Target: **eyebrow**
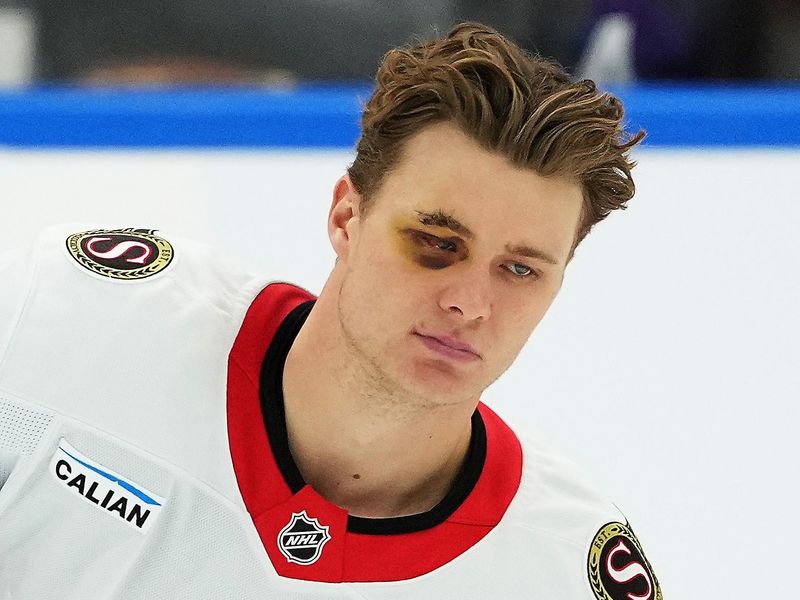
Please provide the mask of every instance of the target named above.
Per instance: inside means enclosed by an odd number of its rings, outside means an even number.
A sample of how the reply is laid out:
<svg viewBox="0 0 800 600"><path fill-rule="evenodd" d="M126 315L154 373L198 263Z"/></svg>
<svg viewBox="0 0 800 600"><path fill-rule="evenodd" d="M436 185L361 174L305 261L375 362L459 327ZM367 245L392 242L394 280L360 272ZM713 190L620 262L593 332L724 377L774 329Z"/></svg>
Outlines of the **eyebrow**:
<svg viewBox="0 0 800 600"><path fill-rule="evenodd" d="M433 212L414 211L417 213L420 223L425 225L446 228L468 239L472 239L474 235L472 231L451 215L441 210L437 210Z"/></svg>
<svg viewBox="0 0 800 600"><path fill-rule="evenodd" d="M474 235L472 231L451 215L441 210L437 210L432 212L415 211L419 218L420 223L425 225L445 228L463 236L468 239L472 239ZM540 260L553 265L558 265L559 261L547 253L534 247L525 245L506 245L506 251L510 253L535 259Z"/></svg>
<svg viewBox="0 0 800 600"><path fill-rule="evenodd" d="M559 261L545 252L533 247L522 245L512 246L507 244L506 251L512 254L515 254L543 261L553 265L558 265Z"/></svg>

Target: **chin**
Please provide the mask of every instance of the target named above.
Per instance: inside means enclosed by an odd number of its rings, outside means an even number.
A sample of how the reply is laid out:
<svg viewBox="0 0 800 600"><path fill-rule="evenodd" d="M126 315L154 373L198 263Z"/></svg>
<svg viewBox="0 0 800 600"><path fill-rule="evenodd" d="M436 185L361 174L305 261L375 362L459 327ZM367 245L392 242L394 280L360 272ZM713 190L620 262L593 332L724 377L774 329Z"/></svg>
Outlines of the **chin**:
<svg viewBox="0 0 800 600"><path fill-rule="evenodd" d="M415 360L399 379L410 393L426 398L431 404L449 404L460 403L466 400L478 397L482 391L475 378L475 373L469 373L455 365L443 360L429 359L425 360Z"/></svg>

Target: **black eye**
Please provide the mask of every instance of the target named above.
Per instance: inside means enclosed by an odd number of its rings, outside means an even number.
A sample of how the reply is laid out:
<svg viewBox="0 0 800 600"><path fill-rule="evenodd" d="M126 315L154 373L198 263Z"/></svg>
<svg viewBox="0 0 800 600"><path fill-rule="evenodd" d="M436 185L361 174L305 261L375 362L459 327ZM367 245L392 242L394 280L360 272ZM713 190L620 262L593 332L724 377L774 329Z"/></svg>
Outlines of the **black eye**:
<svg viewBox="0 0 800 600"><path fill-rule="evenodd" d="M454 242L444 239L439 238L435 238L436 240L435 244L438 249L445 251L454 252L458 249Z"/></svg>
<svg viewBox="0 0 800 600"><path fill-rule="evenodd" d="M456 242L420 231L414 231L412 234L413 239L420 245L428 249L451 253L456 253L458 250L458 246Z"/></svg>

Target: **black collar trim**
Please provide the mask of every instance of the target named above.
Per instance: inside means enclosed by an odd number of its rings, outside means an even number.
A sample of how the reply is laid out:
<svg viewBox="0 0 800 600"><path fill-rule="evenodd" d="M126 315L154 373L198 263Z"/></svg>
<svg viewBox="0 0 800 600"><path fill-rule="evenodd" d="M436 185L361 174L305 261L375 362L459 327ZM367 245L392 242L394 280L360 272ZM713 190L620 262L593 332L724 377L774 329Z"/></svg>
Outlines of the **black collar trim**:
<svg viewBox="0 0 800 600"><path fill-rule="evenodd" d="M308 301L299 305L290 312L279 327L265 355L261 368L259 393L264 424L275 461L286 483L293 494L298 493L306 484L290 452L286 424L282 384L285 361L291 346L314 305L314 301ZM451 489L438 504L426 512L407 516L387 518L371 518L348 516L347 530L354 533L374 535L394 535L416 532L432 528L444 522L457 510L470 494L479 480L485 462L487 449L485 424L477 409L472 416L472 432L469 449L464 464Z"/></svg>

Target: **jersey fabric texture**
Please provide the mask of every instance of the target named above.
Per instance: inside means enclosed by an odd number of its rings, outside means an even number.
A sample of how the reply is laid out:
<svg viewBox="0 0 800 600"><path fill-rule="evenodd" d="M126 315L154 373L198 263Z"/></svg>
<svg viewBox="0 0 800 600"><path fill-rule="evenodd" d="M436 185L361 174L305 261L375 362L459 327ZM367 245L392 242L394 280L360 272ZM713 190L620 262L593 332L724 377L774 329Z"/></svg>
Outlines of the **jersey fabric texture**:
<svg viewBox="0 0 800 600"><path fill-rule="evenodd" d="M573 464L534 440L521 439L483 403L473 415L471 443L464 466L447 497L425 514L385 519L356 518L323 498L306 484L289 451L282 396L283 365L292 342L312 309L315 297L300 288L239 272L207 246L157 235L151 230L82 230L73 227L48 229L29 250L0 255L0 599L320 599L491 598L655 600L662 594L633 533L618 510L584 482Z"/></svg>

